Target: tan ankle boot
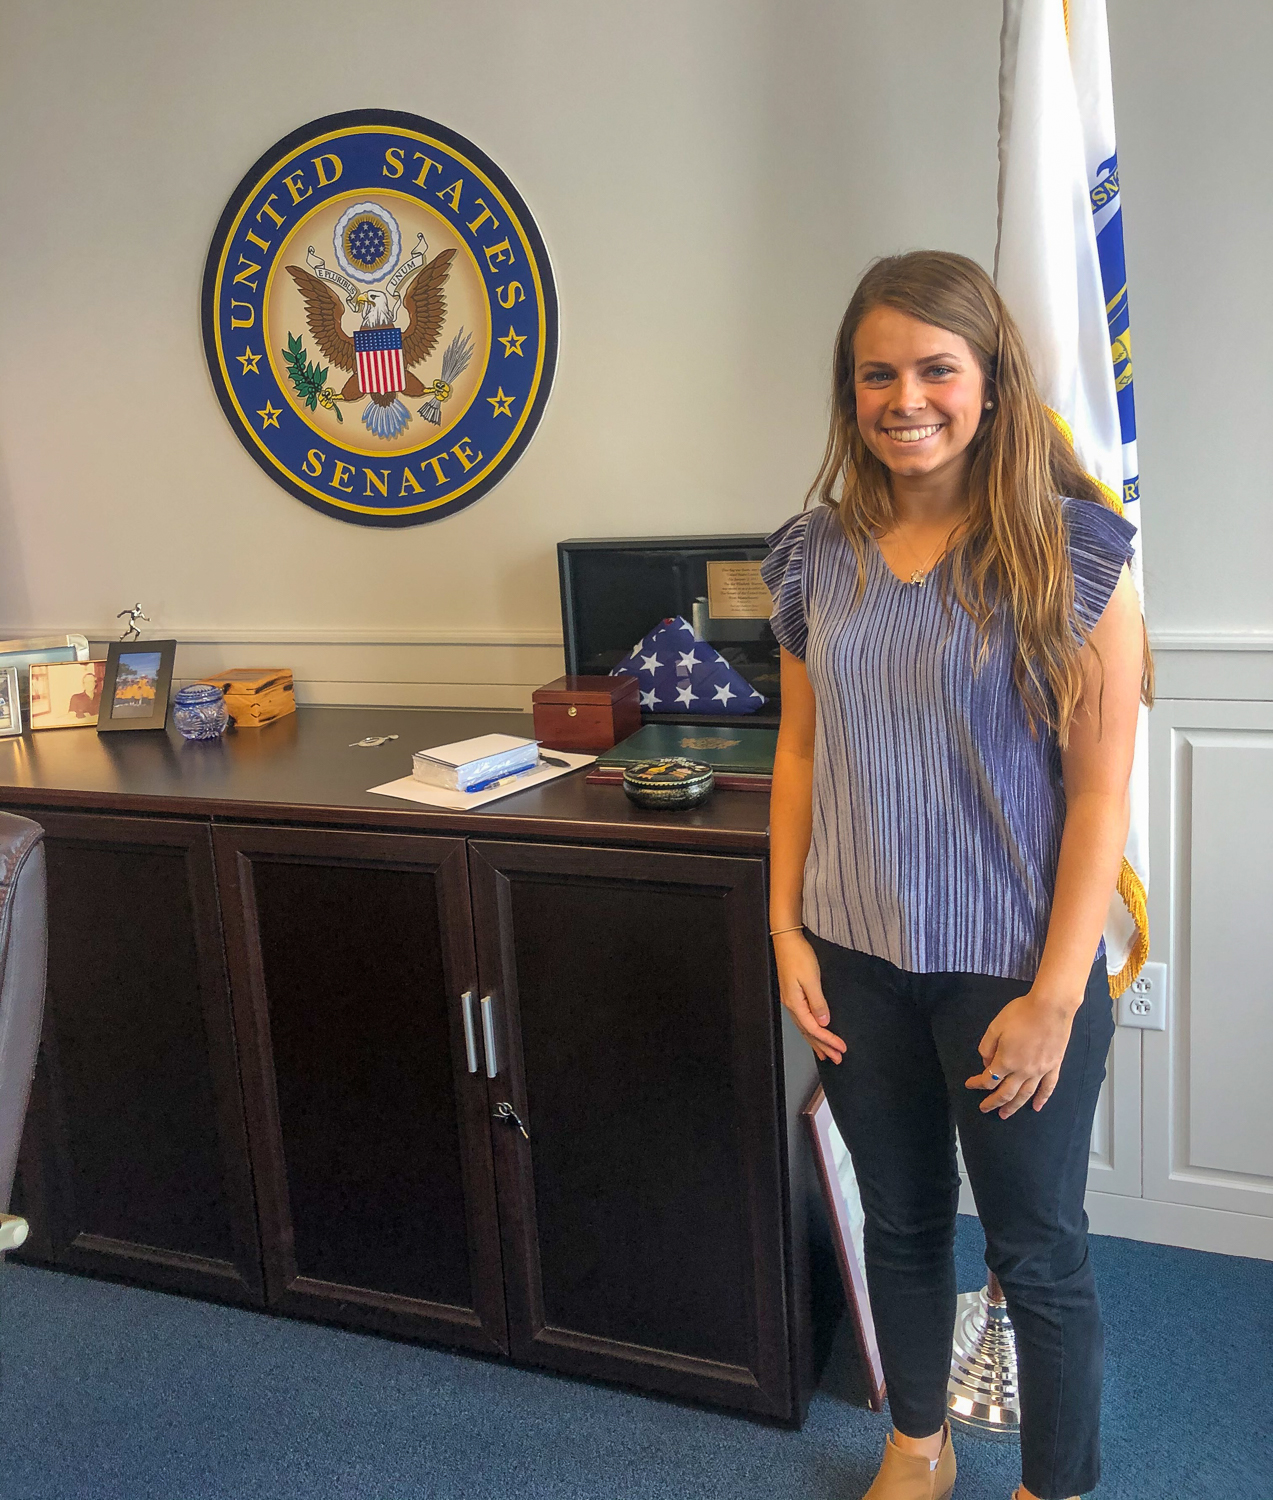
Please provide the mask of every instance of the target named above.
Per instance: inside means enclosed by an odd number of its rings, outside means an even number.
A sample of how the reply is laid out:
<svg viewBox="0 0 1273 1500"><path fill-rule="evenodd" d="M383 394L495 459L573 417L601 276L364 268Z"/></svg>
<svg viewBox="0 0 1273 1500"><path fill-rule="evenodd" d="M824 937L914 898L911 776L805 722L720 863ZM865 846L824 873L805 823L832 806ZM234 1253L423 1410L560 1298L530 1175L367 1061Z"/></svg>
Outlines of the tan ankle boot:
<svg viewBox="0 0 1273 1500"><path fill-rule="evenodd" d="M890 1434L879 1473L862 1500L948 1500L953 1493L956 1476L956 1466L948 1423L943 1428L943 1445L936 1467L930 1469L930 1461L925 1458L905 1453L896 1447Z"/></svg>

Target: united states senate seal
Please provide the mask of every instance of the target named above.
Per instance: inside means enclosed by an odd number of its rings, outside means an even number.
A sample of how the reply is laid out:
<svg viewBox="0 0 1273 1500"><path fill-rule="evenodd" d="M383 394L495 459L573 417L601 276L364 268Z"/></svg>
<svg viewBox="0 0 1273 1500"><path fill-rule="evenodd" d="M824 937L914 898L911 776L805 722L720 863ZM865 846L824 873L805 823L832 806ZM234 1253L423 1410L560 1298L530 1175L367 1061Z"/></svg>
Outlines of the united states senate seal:
<svg viewBox="0 0 1273 1500"><path fill-rule="evenodd" d="M471 142L436 122L392 111L364 110L329 116L302 127L267 151L245 177L223 212L209 251L203 283L202 318L206 358L222 408L245 449L278 484L316 510L357 524L400 527L435 520L474 502L507 474L532 437L551 389L557 350L557 299L543 240L523 200L503 172Z"/></svg>

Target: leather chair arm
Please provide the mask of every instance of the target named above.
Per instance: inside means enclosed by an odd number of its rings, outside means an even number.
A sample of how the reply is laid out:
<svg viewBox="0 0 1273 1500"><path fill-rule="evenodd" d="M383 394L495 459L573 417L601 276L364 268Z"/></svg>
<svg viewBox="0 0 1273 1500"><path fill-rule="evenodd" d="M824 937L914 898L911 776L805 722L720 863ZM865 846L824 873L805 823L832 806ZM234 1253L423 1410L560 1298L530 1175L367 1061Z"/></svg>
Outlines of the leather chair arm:
<svg viewBox="0 0 1273 1500"><path fill-rule="evenodd" d="M40 1035L45 983L46 935L46 878L42 828L35 823L0 810L0 1214L7 1211Z"/></svg>

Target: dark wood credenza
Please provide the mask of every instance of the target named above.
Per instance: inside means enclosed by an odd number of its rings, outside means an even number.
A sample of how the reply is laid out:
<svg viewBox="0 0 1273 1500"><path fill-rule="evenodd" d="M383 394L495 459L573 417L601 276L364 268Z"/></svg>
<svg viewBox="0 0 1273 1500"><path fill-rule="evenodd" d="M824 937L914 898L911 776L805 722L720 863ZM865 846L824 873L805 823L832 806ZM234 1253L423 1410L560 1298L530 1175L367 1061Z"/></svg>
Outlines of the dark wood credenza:
<svg viewBox="0 0 1273 1500"><path fill-rule="evenodd" d="M530 732L526 715L310 707L268 728L197 745L175 735L49 731L0 742L0 805L38 820L47 829L51 947L46 1022L14 1202L33 1230L19 1259L512 1358L798 1424L842 1306L800 1111L815 1083L814 1060L777 1005L766 931L766 798L722 791L692 813L646 813L578 773L465 815L372 797L363 789L406 773L411 749L491 730ZM381 749L348 748L365 734L399 734ZM496 1118L504 1104L526 1128Z"/></svg>

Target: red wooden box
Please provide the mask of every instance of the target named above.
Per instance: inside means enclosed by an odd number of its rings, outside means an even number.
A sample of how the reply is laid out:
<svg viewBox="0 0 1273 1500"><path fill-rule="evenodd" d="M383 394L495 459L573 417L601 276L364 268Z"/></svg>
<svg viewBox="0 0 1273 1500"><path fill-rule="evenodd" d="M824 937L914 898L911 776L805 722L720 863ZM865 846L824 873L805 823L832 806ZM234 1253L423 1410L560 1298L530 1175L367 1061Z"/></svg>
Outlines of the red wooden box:
<svg viewBox="0 0 1273 1500"><path fill-rule="evenodd" d="M598 754L633 734L641 727L639 687L636 677L624 674L616 676L563 676L535 690L532 696L536 739L546 748Z"/></svg>

